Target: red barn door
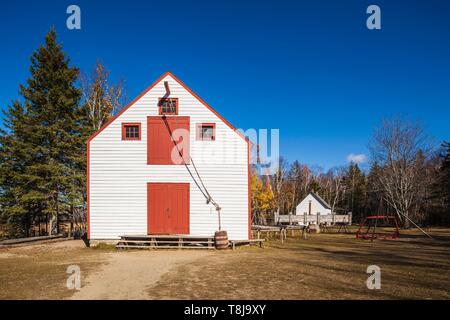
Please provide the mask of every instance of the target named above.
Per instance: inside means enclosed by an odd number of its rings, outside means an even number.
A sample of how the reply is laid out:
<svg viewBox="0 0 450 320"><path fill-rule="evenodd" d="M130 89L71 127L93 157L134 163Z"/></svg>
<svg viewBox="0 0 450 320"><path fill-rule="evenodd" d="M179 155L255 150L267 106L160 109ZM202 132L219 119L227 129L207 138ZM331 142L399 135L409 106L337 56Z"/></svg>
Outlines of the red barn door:
<svg viewBox="0 0 450 320"><path fill-rule="evenodd" d="M147 164L152 165L181 165L190 163L190 158L189 154L190 150L190 118L177 116L175 117L149 116L147 119L148 128L147 147Z"/></svg>
<svg viewBox="0 0 450 320"><path fill-rule="evenodd" d="M147 225L148 234L189 234L189 183L148 183L147 188L147 205L148 227Z"/></svg>

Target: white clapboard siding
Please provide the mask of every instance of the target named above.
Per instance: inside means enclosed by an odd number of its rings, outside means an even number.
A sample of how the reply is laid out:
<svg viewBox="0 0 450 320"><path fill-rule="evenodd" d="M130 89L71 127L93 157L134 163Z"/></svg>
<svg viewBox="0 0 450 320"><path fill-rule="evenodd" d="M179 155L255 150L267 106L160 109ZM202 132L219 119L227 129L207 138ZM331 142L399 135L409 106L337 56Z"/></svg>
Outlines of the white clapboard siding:
<svg viewBox="0 0 450 320"><path fill-rule="evenodd" d="M147 182L190 182L190 235L211 236L218 228L218 220L216 210L211 204L207 205L205 200L183 165L147 165L147 117L158 115L157 100L165 94L164 81L169 81L171 96L179 99L179 116L190 116L190 153L209 192L222 208L222 229L228 231L229 238L239 240L248 239L248 143L180 84L176 80L171 74L167 74L164 78L90 141L89 174L89 191L90 239L116 239L123 234L147 234ZM196 141L196 124L204 122L216 123L216 141ZM121 124L125 122L141 122L141 141L122 140ZM192 165L190 170L194 173Z"/></svg>

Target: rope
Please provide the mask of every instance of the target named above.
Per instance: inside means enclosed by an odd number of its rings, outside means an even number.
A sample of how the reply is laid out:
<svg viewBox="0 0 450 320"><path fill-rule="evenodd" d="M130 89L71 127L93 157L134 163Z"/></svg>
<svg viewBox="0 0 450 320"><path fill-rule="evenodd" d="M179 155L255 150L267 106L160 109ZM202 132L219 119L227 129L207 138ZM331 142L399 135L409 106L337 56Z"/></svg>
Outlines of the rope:
<svg viewBox="0 0 450 320"><path fill-rule="evenodd" d="M183 156L178 146L173 137L172 132L169 125L167 121L167 118L164 114L163 117L162 117L171 137L173 143L177 149L178 152L181 158L183 158ZM206 199L208 199L208 197L202 189L195 178L185 161L183 161L183 163L193 180L196 185Z"/></svg>
<svg viewBox="0 0 450 320"><path fill-rule="evenodd" d="M423 233L431 239L433 239L433 237L429 234L426 232L412 220L408 217L402 213L399 212L403 217L409 221L417 228Z"/></svg>
<svg viewBox="0 0 450 320"><path fill-rule="evenodd" d="M205 185L200 175L193 159L189 153L189 159L192 164L196 174L200 180L200 184L203 186L203 190L197 181L186 163L186 161L183 161L183 163L186 168L197 186L205 198L207 202L207 204L211 203L215 206L217 211L220 211L221 207L219 205L212 197ZM173 143L177 150L181 158L184 158L174 138L165 114L164 113L162 117L164 121L164 122L169 133ZM177 117L174 117L177 127L178 125ZM220 227L219 225L219 229L220 231Z"/></svg>
<svg viewBox="0 0 450 320"><path fill-rule="evenodd" d="M215 207L218 213L219 231L221 230L221 213L220 215L221 208L218 203L214 200L206 187L198 171L193 159L189 152L189 158L204 190L203 191L201 187L195 178L190 169L186 163L183 158L184 158L178 146L173 137L172 132L168 123L166 115L163 113L162 117L167 128L173 143L175 147L176 147L180 157L183 159L183 163L197 187L206 199L206 204L212 203ZM166 92L163 98L168 100L170 94L170 90L167 82L165 82ZM174 116L177 127L178 125L177 117ZM161 109L164 110L164 108Z"/></svg>
<svg viewBox="0 0 450 320"><path fill-rule="evenodd" d="M198 176L201 183L201 184L205 190L206 194L211 198L212 201L212 198L209 193L201 178L201 176L200 176L198 171L196 167L192 157L190 157L191 162L197 175Z"/></svg>

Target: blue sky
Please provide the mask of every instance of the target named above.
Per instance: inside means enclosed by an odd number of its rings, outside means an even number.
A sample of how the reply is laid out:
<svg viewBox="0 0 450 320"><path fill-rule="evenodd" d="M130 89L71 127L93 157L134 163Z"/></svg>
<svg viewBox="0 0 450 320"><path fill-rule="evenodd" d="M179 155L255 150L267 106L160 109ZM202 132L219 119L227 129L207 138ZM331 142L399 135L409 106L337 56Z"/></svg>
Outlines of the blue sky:
<svg viewBox="0 0 450 320"><path fill-rule="evenodd" d="M280 128L280 153L290 161L295 160L328 168L345 163L348 154L367 154L367 142L374 127L385 117L401 115L420 120L437 143L450 137L450 2L445 0L424 1L365 1L361 0L331 1L232 1L74 1L27 1L3 3L0 12L1 57L0 62L0 108L4 108L18 97L18 86L28 78L29 57L43 40L45 34L52 26L56 27L59 39L73 64L88 72L99 58L109 69L114 79L124 78L129 100L135 97L165 71L170 70L238 128ZM382 30L366 29L366 7L375 3L381 7ZM81 9L81 30L66 29L66 7L76 3Z"/></svg>

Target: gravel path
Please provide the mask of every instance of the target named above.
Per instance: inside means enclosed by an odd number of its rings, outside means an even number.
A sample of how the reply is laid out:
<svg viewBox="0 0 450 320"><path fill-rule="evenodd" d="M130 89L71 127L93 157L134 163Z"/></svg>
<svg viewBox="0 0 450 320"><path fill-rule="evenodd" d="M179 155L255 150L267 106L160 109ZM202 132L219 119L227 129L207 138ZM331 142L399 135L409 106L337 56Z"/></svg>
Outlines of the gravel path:
<svg viewBox="0 0 450 320"><path fill-rule="evenodd" d="M212 252L208 252L192 250L178 251L167 251L138 251L116 252L109 253L106 262L100 266L100 270L89 273L81 289L74 294L70 299L144 299L148 298L148 289L155 285L162 275L181 265L190 263L200 258L213 254Z"/></svg>

